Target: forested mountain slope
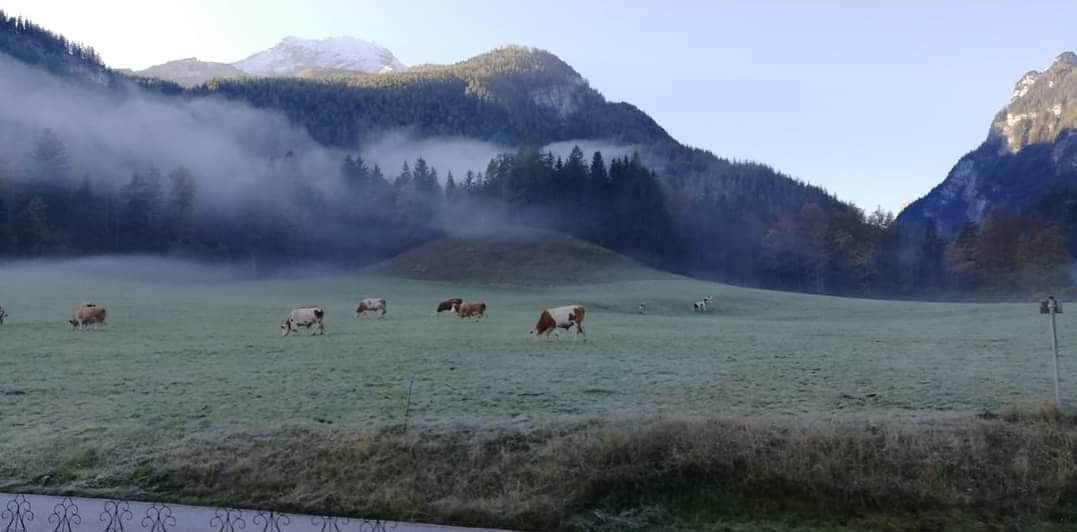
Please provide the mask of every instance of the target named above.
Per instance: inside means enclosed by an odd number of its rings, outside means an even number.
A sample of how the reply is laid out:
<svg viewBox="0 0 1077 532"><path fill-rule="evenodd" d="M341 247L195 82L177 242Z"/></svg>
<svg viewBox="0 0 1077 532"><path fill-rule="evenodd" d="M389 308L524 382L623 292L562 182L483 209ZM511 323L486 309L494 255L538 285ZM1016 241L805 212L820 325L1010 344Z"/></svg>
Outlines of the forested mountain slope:
<svg viewBox="0 0 1077 532"><path fill-rule="evenodd" d="M569 65L548 51L508 46L449 66L424 65L397 72L362 74L334 67L305 69L293 76L218 80L193 87L108 70L90 48L79 46L26 21L0 16L0 115L0 136L7 150L0 152L0 255L21 257L130 252L175 254L246 263L259 272L279 264L314 259L366 266L465 230L522 227L557 231L675 273L806 291L863 294L928 294L957 290L1021 291L1066 285L1062 269L1070 257L1057 222L1001 216L952 238L922 220L895 228L887 212L866 213L760 163L732 161L680 143L644 112L628 103L609 102ZM414 147L396 150L383 168L368 159L386 138L402 135L430 144L445 140L481 143L501 151L466 170L440 171ZM1029 126L1015 137L1029 141L1017 154L1035 153L1043 131L1065 126L1067 103L1051 100L1046 110L1064 121ZM1047 82L1068 84L1066 55ZM1055 146L1048 156L1065 162L1068 152ZM1044 208L1067 210L1068 199Z"/></svg>
<svg viewBox="0 0 1077 532"><path fill-rule="evenodd" d="M512 45L448 66L419 66L400 73L322 80L273 78L216 80L191 91L197 95L221 95L285 113L291 120L304 125L316 140L330 146L360 147L388 131L404 129L419 137L465 136L510 145L544 145L555 142L592 139L632 146L640 152L644 163L656 170L663 184L683 242L696 253L680 262L683 268L701 274L754 277L765 229L783 215L812 203L827 211L848 208L822 189L794 180L762 164L731 161L714 156L710 152L681 145L650 117L629 103L609 102L569 65L549 52Z"/></svg>

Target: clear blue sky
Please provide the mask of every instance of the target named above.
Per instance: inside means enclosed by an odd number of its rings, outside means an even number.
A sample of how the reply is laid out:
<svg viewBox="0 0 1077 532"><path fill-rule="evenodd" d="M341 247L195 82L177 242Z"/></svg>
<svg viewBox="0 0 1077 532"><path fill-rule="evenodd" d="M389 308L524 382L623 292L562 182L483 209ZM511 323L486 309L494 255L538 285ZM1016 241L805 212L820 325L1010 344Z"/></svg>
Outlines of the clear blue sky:
<svg viewBox="0 0 1077 532"><path fill-rule="evenodd" d="M566 1L360 1L356 0L292 1L118 1L0 0L1 7L96 48L110 66L139 68L182 57L231 62L271 46L284 36L318 37L353 34L388 47L406 64L455 62L506 43L543 47L567 61L610 99L631 102L647 112L680 141L708 149L721 156L765 162L793 176L821 186L870 210L878 205L896 210L940 182L958 158L984 140L992 116L1007 102L1014 83L1027 70L1045 68L1061 51L1077 49L1077 1L1058 1L722 2Z"/></svg>

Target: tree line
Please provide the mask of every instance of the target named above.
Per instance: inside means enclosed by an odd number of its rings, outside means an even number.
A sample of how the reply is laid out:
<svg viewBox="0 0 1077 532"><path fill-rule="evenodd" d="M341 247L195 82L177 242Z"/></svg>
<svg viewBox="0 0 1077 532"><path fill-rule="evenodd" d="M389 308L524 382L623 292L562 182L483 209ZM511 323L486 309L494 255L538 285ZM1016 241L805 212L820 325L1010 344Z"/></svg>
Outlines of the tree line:
<svg viewBox="0 0 1077 532"><path fill-rule="evenodd" d="M763 257L759 270L765 285L805 291L855 294L925 296L975 293L1005 295L1058 290L1072 286L1067 270L1072 258L1059 224L1035 212L1016 214L999 211L989 214L981 224L968 223L960 233L948 239L939 236L932 224L901 226L894 224L892 214L877 210L869 215L855 208L827 211L809 203L798 211L789 213L768 229L763 242Z"/></svg>
<svg viewBox="0 0 1077 532"><path fill-rule="evenodd" d="M477 229L504 224L546 228L561 231L657 262L670 254L672 226L657 176L635 156L605 161L598 151L587 160L577 147L565 161L531 147L492 159L485 172L468 171L465 176L442 175L422 158L404 164L390 177L355 154L344 157L337 176L306 176L291 151L273 159L224 205L204 193L204 181L184 167L162 169L151 166L121 177L89 175L70 160L63 140L52 130L43 130L37 137L31 154L20 160L0 160L0 256L29 257L117 253L155 253L234 261L249 260L256 266L312 258L371 263L456 229Z"/></svg>
<svg viewBox="0 0 1077 532"><path fill-rule="evenodd" d="M115 76L103 63L99 55L92 47L71 41L59 34L50 31L24 18L8 16L4 11L0 9L0 50L17 59L40 66L55 74L82 79L93 79L96 83L112 84L115 80Z"/></svg>
<svg viewBox="0 0 1077 532"><path fill-rule="evenodd" d="M938 236L931 225L898 228L889 213L878 210L870 214L838 201L790 206L798 196L755 183L780 214L773 223L729 201L728 196L692 180L662 179L635 154L606 161L601 151L586 155L578 146L563 158L530 146L493 158L484 171L442 175L422 158L404 163L392 176L356 155L346 155L328 189L314 185L290 152L272 160L226 209L203 197L199 179L184 168L144 168L120 180L89 176L69 160L62 138L45 129L22 167L0 160L0 255L26 257L112 253L157 253L230 261L248 261L258 270L292 260L315 258L368 264L453 231L482 230L503 225L534 227L565 233L627 254L657 267L700 276L810 292L888 295L918 295L953 292L1007 292L1054 289L1071 283L1065 270L1077 243L1077 192L1062 190L1044 198L1034 209L1022 214L994 213L979 226L970 224L950 240ZM746 240L744 235L759 234L758 240Z"/></svg>

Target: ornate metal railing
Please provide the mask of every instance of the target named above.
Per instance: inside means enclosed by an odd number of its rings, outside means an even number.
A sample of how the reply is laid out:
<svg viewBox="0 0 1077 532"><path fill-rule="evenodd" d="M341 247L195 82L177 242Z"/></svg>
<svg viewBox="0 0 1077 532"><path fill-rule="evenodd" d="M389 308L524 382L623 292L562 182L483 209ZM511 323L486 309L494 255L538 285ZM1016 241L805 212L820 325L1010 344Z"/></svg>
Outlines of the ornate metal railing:
<svg viewBox="0 0 1077 532"><path fill-rule="evenodd" d="M25 495L0 495L0 532L185 532L194 531L217 532L239 532L251 527L251 532L389 532L401 527L401 532L424 529L426 525L420 525L325 515L302 515L224 507L218 508L210 507L172 506L159 502L147 502ZM51 512L44 521L33 511L36 504L41 512L51 507ZM98 515L97 521L89 519L84 522L84 515Z"/></svg>

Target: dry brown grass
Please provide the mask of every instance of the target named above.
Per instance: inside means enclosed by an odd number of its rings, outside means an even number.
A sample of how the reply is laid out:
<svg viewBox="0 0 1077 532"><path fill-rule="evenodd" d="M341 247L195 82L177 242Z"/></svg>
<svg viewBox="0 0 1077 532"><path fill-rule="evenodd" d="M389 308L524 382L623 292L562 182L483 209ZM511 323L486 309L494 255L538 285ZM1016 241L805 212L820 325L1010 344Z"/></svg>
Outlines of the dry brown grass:
<svg viewBox="0 0 1077 532"><path fill-rule="evenodd" d="M900 529L943 528L963 520L988 525L1027 519L1074 523L1077 493L1077 433L1071 420L1057 415L1048 423L1035 416L914 422L856 422L754 421L731 418L654 419L560 423L534 428L422 428L405 434L389 429L366 433L300 432L269 435L236 435L217 441L186 442L107 482L113 490L181 502L232 505L526 529L651 527L700 512L722 516L767 516L780 520L805 519L841 523L883 515L874 527Z"/></svg>

